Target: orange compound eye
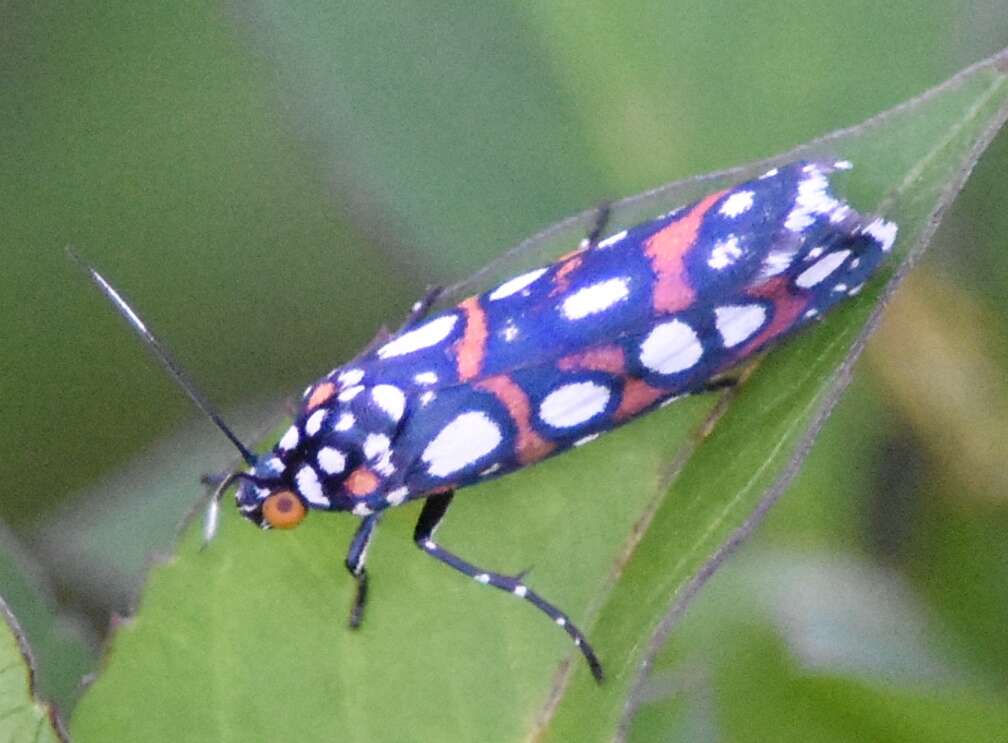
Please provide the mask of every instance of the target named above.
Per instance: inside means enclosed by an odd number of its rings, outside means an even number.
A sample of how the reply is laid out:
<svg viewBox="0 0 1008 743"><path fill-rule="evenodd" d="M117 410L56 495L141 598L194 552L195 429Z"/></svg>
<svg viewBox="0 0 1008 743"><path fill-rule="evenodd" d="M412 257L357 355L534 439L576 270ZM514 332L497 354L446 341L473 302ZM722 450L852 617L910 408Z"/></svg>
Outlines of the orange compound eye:
<svg viewBox="0 0 1008 743"><path fill-rule="evenodd" d="M306 516L307 510L298 497L292 492L288 490L282 490L269 495L263 502L262 511L263 517L273 528L282 529L288 529L296 527Z"/></svg>

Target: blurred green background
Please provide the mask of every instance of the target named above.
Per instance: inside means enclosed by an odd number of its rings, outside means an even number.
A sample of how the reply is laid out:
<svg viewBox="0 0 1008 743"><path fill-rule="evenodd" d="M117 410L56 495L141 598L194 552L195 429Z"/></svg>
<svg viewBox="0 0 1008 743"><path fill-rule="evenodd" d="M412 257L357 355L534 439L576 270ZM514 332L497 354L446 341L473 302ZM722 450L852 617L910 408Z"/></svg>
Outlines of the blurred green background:
<svg viewBox="0 0 1008 743"><path fill-rule="evenodd" d="M111 612L123 612L149 552L169 546L174 527L199 496L198 473L225 467L231 454L63 254L70 241L129 295L203 388L251 438L282 413L284 400L368 341L380 323L395 324L426 285L463 277L531 232L609 197L625 196L675 179L764 157L887 108L1008 44L1008 3L987 2L619 3L373 3L7 4L0 34L0 151L2 402L4 592L42 654L72 658L43 685L66 705L74 698L73 671L87 669ZM634 729L635 737L744 738L747 728L781 736L782 708L795 717L795 732L878 731L878 739L915 739L894 710L944 707L962 735L975 708L1008 692L1008 313L1008 136L1002 134L982 161L926 258L898 297L798 481L758 535L705 590L671 643L689 643L695 667L657 669ZM175 463L192 501L109 498L144 482L145 468ZM67 652L65 635L47 626L41 608L55 601L83 641Z"/></svg>

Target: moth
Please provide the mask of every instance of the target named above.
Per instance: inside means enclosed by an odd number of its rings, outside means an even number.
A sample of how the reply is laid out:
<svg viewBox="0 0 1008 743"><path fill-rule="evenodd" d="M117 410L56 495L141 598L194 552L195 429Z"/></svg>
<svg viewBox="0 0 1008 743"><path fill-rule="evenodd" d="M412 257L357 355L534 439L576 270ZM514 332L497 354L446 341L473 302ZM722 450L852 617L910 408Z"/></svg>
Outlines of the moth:
<svg viewBox="0 0 1008 743"><path fill-rule="evenodd" d="M241 515L260 527L286 529L297 526L311 510L348 512L361 519L346 556L346 566L357 584L350 625L361 623L369 585L364 558L378 522L387 509L415 500L424 501L413 537L420 550L473 579L525 599L567 632L599 682L604 677L601 664L585 636L562 611L531 589L520 575L507 575L480 568L441 546L433 536L459 488L504 475L583 444L672 400L731 384L731 369L819 318L837 304L857 294L895 244L897 225L880 217L864 216L830 192L829 174L850 167L850 162L800 161L783 166L629 229L605 236L608 209L600 208L594 228L580 245L551 264L521 274L447 309L430 313L437 291L421 300L398 332L307 386L291 425L268 454L256 455L240 441L120 294L92 266L83 267L195 402L235 445L249 468L223 477L211 502L206 539L214 534L219 498L237 482L236 502Z"/></svg>

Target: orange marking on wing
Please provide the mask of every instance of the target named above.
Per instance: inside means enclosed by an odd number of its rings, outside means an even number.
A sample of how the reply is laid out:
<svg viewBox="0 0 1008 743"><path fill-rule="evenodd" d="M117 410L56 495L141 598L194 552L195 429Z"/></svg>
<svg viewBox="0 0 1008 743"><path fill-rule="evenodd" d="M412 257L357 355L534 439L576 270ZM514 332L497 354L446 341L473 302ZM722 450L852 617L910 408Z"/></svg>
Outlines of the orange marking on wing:
<svg viewBox="0 0 1008 743"><path fill-rule="evenodd" d="M660 313L670 313L686 309L695 300L695 292L686 281L684 259L685 254L694 244L704 216L725 191L721 191L709 195L694 206L692 210L649 238L643 250L649 258L657 277L653 292L654 309Z"/></svg>
<svg viewBox="0 0 1008 743"><path fill-rule="evenodd" d="M364 496L373 492L378 486L380 481L377 475L375 474L365 466L361 466L354 470L347 478L345 482L345 486L348 491L355 496Z"/></svg>
<svg viewBox="0 0 1008 743"><path fill-rule="evenodd" d="M467 381L477 376L481 370L485 355L488 333L486 315L480 306L477 297L470 297L458 305L465 317L466 324L464 333L454 346L459 377L460 381Z"/></svg>
<svg viewBox="0 0 1008 743"><path fill-rule="evenodd" d="M545 457L555 448L555 444L545 439L532 428L531 419L532 412L528 397L522 389L506 375L496 375L479 382L475 386L491 393L504 405L514 422L518 431L515 450L519 462L524 465L537 461Z"/></svg>
<svg viewBox="0 0 1008 743"><path fill-rule="evenodd" d="M615 419L621 421L633 417L666 395L667 391L652 386L637 378L628 378L625 382L620 405L614 414Z"/></svg>
<svg viewBox="0 0 1008 743"><path fill-rule="evenodd" d="M792 295L789 291L786 276L777 276L754 288L748 292L751 297L774 301L774 315L771 323L756 336L739 349L733 360L723 368L727 368L735 364L738 360L752 353L761 346L775 338L791 326L808 304L808 297Z"/></svg>
<svg viewBox="0 0 1008 743"><path fill-rule="evenodd" d="M558 368L564 371L588 370L606 372L612 374L622 374L625 369L624 351L618 346L604 346L592 348L586 351L569 355L562 358L557 362Z"/></svg>
<svg viewBox="0 0 1008 743"><path fill-rule="evenodd" d="M582 254L585 250L579 249L568 254L561 259L562 263L556 271L553 278L554 282L554 288L550 291L550 296L557 296L567 292L570 284L570 276L581 264L583 260Z"/></svg>
<svg viewBox="0 0 1008 743"><path fill-rule="evenodd" d="M336 388L334 384L330 382L323 382L314 388L309 397L306 404L306 411L311 411L327 402L332 397L335 392Z"/></svg>

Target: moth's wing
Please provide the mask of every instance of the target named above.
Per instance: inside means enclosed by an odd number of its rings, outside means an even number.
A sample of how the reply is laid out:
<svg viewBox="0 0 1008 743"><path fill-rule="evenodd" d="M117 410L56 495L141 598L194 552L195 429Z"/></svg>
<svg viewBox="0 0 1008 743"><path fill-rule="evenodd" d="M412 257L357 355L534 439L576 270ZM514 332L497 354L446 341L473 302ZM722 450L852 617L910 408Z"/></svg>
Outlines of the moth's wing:
<svg viewBox="0 0 1008 743"><path fill-rule="evenodd" d="M408 388L439 388L558 360L573 353L643 331L659 317L717 303L730 304L733 296L795 268L820 242L860 228L860 215L829 193L827 176L834 168L832 164L796 162L766 172L754 179L708 195L691 205L603 238L595 247L573 251L561 259L513 277L424 320L354 362L381 379Z"/></svg>
<svg viewBox="0 0 1008 743"><path fill-rule="evenodd" d="M897 227L881 219L863 216L829 190L829 174L846 163L797 162L768 171L758 178L709 195L690 206L603 240L597 247L505 283L480 297L478 304L488 321L480 379L500 374L530 373L533 388L547 389L568 371L597 371L646 382L655 390L636 392L655 401L665 395L700 390L710 378L827 312L833 305L857 293L892 247Z"/></svg>

